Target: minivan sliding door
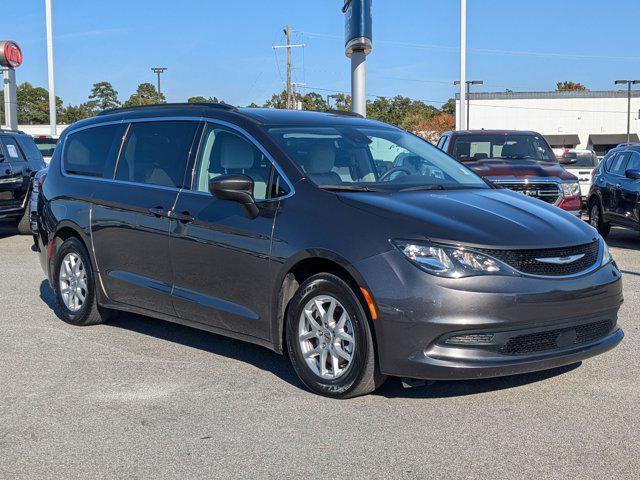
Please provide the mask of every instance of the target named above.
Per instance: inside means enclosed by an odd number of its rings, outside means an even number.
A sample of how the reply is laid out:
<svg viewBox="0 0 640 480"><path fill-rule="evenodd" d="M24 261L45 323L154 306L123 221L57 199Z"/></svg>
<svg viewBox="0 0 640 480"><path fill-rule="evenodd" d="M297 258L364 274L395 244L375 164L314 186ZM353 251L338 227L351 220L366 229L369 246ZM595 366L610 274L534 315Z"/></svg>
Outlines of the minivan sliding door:
<svg viewBox="0 0 640 480"><path fill-rule="evenodd" d="M200 122L184 120L158 121L145 120L129 123L120 151L113 181L101 184L94 196L95 205L92 216L92 232L98 265L107 295L112 301L170 315L175 315L171 299L172 281L172 271L169 259L169 233L171 221L169 217L184 182L190 153Z"/></svg>

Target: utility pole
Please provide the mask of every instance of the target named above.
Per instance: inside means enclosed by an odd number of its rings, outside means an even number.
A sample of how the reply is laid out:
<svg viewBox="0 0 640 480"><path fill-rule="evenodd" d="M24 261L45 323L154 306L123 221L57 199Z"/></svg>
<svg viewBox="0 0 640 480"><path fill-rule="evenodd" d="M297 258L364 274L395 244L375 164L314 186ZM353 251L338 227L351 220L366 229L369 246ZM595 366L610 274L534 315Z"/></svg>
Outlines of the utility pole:
<svg viewBox="0 0 640 480"><path fill-rule="evenodd" d="M293 91L291 70L292 66L291 43L291 32L290 27L291 26L287 25L284 30L286 36L287 54L287 84L286 88L287 92L287 109L291 109L293 102Z"/></svg>
<svg viewBox="0 0 640 480"><path fill-rule="evenodd" d="M628 106L627 115L627 143L630 143L630 135L631 113L631 86L633 85L640 84L640 80L617 80L614 85L627 85Z"/></svg>
<svg viewBox="0 0 640 480"><path fill-rule="evenodd" d="M470 129L470 85L482 85L484 82L481 80L472 80L470 81L466 81L466 105L467 103L466 112L466 129ZM462 82L458 81L454 81L454 85L458 85Z"/></svg>
<svg viewBox="0 0 640 480"><path fill-rule="evenodd" d="M52 7L51 0L45 0L46 30L47 60L48 58L48 90L49 100L50 122L50 131L52 137L57 135L56 101L54 75L53 39L52 30Z"/></svg>
<svg viewBox="0 0 640 480"><path fill-rule="evenodd" d="M467 8L466 9L467 4L466 0L460 0L460 83L460 100L458 116L459 117L458 128L460 130L467 130L466 105L467 101L466 94L466 50Z"/></svg>
<svg viewBox="0 0 640 480"><path fill-rule="evenodd" d="M287 51L286 98L286 109L293 109L295 101L294 96L294 86L292 80L292 48L303 48L305 44L291 44L291 29L289 25L284 27L283 31L286 37L286 45L279 45L271 47L275 50L285 48Z"/></svg>
<svg viewBox="0 0 640 480"><path fill-rule="evenodd" d="M155 73L157 74L157 85L158 99L162 98L161 97L161 74L165 72L168 69L165 67L152 67L151 70Z"/></svg>

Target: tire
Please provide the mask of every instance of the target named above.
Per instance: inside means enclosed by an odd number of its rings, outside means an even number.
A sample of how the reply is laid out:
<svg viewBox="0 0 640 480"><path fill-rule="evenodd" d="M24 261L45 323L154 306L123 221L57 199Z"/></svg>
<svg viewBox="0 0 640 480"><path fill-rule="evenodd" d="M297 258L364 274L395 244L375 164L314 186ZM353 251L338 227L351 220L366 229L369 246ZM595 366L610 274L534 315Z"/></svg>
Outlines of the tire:
<svg viewBox="0 0 640 480"><path fill-rule="evenodd" d="M24 235L32 235L30 223L30 213L29 208L26 208L24 214L20 218L16 220L16 224L19 234Z"/></svg>
<svg viewBox="0 0 640 480"><path fill-rule="evenodd" d="M286 333L288 354L296 373L303 383L313 392L333 398L350 398L371 393L385 381L386 377L379 372L372 332L367 316L360 302L348 284L339 277L329 274L318 274L311 277L302 284L290 302L287 311ZM323 310L326 314L323 318L320 314ZM310 317L315 323L309 322ZM324 367L320 366L324 360ZM321 304L322 310L317 307Z"/></svg>
<svg viewBox="0 0 640 480"><path fill-rule="evenodd" d="M594 200L591 205L589 212L589 221L590 225L597 229L597 230L604 239L610 234L611 225L603 220L602 210L600 204L598 200Z"/></svg>
<svg viewBox="0 0 640 480"><path fill-rule="evenodd" d="M53 265L54 270L53 277L57 306L63 320L71 325L86 326L100 324L108 320L110 311L102 308L97 305L94 274L89 256L82 242L74 237L65 240L57 250ZM73 262L73 258L78 259L81 263ZM64 286L67 293L63 291Z"/></svg>

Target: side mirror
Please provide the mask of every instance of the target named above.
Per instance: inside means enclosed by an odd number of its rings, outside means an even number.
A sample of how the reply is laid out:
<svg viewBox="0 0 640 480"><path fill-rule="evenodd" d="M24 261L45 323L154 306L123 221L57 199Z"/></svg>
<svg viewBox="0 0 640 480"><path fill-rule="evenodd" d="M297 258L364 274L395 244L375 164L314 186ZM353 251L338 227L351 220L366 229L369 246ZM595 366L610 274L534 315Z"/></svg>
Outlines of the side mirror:
<svg viewBox="0 0 640 480"><path fill-rule="evenodd" d="M636 169L629 169L625 171L625 176L630 179L635 180L639 180L640 178L640 170Z"/></svg>
<svg viewBox="0 0 640 480"><path fill-rule="evenodd" d="M254 183L252 179L248 176L243 174L229 174L216 177L209 181L209 189L212 195L218 199L235 201L242 204L248 217L253 219L258 216L259 210L253 197Z"/></svg>

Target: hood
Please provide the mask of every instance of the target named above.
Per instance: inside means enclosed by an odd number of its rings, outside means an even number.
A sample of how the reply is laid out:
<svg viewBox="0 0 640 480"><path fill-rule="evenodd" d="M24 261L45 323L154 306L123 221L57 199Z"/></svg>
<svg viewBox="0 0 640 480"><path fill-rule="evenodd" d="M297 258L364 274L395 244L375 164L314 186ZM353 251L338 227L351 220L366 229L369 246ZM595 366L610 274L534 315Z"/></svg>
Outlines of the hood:
<svg viewBox="0 0 640 480"><path fill-rule="evenodd" d="M559 178L563 180L578 180L575 176L568 172L559 164L555 162L545 162L526 159L511 160L499 159L483 159L485 160L467 161L462 163L482 177L492 178L497 177L514 177L518 178L535 177L552 177Z"/></svg>
<svg viewBox="0 0 640 480"><path fill-rule="evenodd" d="M360 192L342 192L338 195L342 201L352 206L384 218L378 226L391 236L425 237L431 240L447 243L458 243L471 246L510 249L519 248L524 249L565 247L589 243L598 237L597 232L585 222L558 208L541 201L504 189L469 189L386 193Z"/></svg>

